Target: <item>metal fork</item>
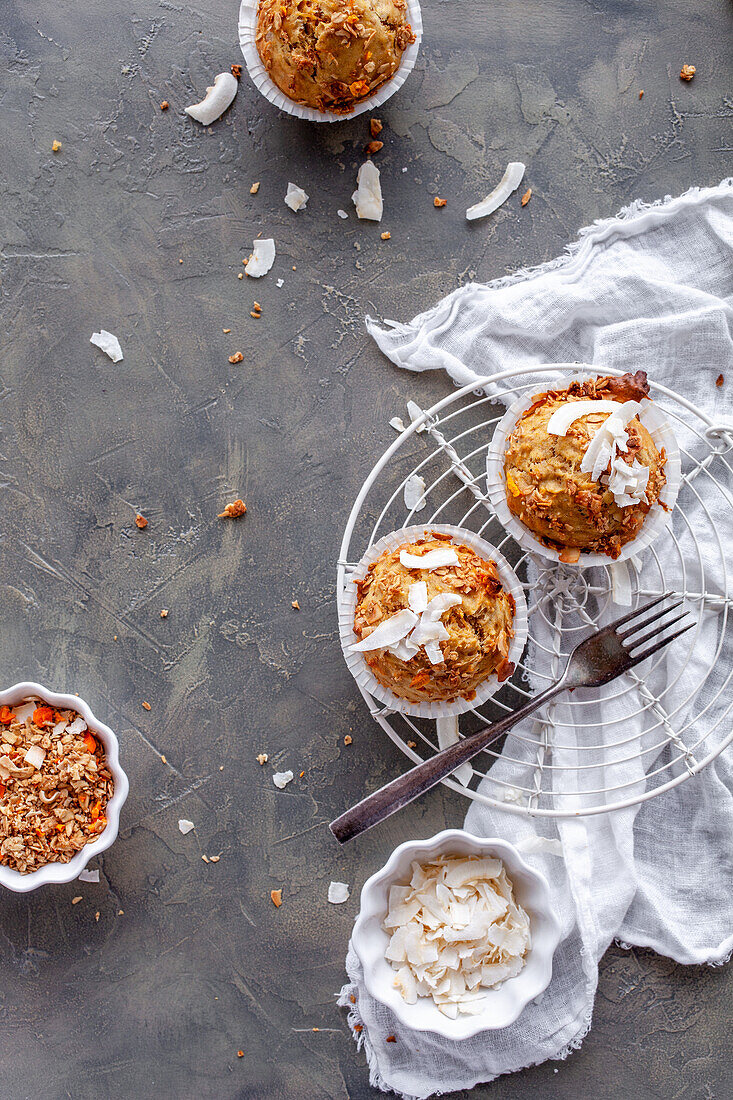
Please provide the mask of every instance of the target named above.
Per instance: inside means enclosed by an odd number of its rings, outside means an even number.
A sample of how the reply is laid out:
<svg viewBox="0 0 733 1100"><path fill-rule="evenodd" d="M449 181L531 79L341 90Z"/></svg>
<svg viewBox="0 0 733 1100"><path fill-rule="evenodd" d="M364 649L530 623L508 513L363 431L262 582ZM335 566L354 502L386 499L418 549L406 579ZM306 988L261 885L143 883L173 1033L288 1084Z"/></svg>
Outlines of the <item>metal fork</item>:
<svg viewBox="0 0 733 1100"><path fill-rule="evenodd" d="M592 634L573 649L560 680L518 709L490 726L467 737L416 766L361 801L332 822L329 827L338 841L344 843L377 824L437 784L465 762L500 738L516 724L563 691L577 688L602 686L650 657L697 624L691 620L670 635L665 632L685 619L686 612L665 622L666 617L682 605L682 598L642 619L643 614L661 603L671 594L665 593Z"/></svg>

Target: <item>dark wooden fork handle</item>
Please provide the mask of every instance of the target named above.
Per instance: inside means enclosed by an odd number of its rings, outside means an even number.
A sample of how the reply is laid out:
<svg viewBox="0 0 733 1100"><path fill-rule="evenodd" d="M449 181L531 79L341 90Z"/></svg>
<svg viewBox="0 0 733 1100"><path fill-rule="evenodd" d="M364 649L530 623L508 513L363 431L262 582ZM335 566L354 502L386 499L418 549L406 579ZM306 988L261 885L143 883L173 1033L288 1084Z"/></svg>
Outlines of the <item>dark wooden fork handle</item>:
<svg viewBox="0 0 733 1100"><path fill-rule="evenodd" d="M459 765L467 761L501 737L519 721L533 712L567 687L563 680L530 700L523 706L490 726L467 737L416 766L367 797L330 823L329 828L339 842L344 843L384 820L450 775Z"/></svg>

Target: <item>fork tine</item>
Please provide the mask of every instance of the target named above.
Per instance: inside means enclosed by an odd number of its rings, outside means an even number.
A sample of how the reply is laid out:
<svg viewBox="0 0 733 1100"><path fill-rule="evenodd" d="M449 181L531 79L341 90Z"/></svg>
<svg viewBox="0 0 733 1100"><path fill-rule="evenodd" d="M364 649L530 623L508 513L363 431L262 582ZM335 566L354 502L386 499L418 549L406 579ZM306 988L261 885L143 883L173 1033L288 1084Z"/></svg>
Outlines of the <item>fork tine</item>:
<svg viewBox="0 0 733 1100"><path fill-rule="evenodd" d="M628 668L633 667L654 654L675 639L693 628L698 624L695 620L686 626L669 636L662 639L652 646L640 654L631 656Z"/></svg>
<svg viewBox="0 0 733 1100"><path fill-rule="evenodd" d="M656 636L657 637L669 628L681 621L685 618L688 613L685 609L681 614L670 620L659 625L655 622L654 627L641 636L637 637L629 638L627 633L623 638L623 643L626 648L630 650L637 648ZM662 618L665 613L657 618Z"/></svg>
<svg viewBox="0 0 733 1100"><path fill-rule="evenodd" d="M609 629L616 629L634 618L650 609L672 594L671 592L667 591L651 601L638 607L634 610L619 618L609 625Z"/></svg>
<svg viewBox="0 0 733 1100"><path fill-rule="evenodd" d="M625 640L632 634L648 626L656 623L668 613L677 609L682 605L684 599L680 598L665 608L659 609L645 619L638 622L634 622L630 625L622 632L617 631L619 637Z"/></svg>

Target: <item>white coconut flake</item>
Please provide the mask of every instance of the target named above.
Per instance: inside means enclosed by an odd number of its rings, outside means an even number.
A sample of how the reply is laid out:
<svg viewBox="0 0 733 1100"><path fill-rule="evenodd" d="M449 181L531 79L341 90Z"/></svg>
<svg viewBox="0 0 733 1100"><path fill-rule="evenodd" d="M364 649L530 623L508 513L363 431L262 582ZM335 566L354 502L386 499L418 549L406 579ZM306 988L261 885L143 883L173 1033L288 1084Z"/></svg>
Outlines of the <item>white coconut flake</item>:
<svg viewBox="0 0 733 1100"><path fill-rule="evenodd" d="M647 503L646 489L648 484L650 469L637 461L630 465L618 455L612 461L609 476L605 479L605 483L614 496L615 503L620 507L627 507L642 502Z"/></svg>
<svg viewBox="0 0 733 1100"><path fill-rule="evenodd" d="M342 219L348 219L348 213L344 210L340 208L337 211L337 213L338 217Z"/></svg>
<svg viewBox="0 0 733 1100"><path fill-rule="evenodd" d="M292 211L297 212L306 206L309 197L302 188L288 181L287 191L284 200L285 203Z"/></svg>
<svg viewBox="0 0 733 1100"><path fill-rule="evenodd" d="M576 419L595 413L612 413L620 407L620 403L612 400L583 400L568 402L560 406L551 416L547 424L547 433L565 437L569 428Z"/></svg>
<svg viewBox="0 0 733 1100"><path fill-rule="evenodd" d="M427 658L432 665L438 665L444 662L444 658L439 641L426 641L424 646Z"/></svg>
<svg viewBox="0 0 733 1100"><path fill-rule="evenodd" d="M361 219L381 221L383 210L383 201L380 182L380 173L373 161L367 160L359 169L357 177L357 188L352 195L352 200L355 204L357 216Z"/></svg>
<svg viewBox="0 0 733 1100"><path fill-rule="evenodd" d="M581 462L580 470L584 473L590 473L592 480L598 482L601 476L617 453L624 451L628 442L628 434L625 429L631 419L643 412L643 407L638 401L627 401L622 403L616 403L616 408L596 431L590 442Z"/></svg>
<svg viewBox="0 0 733 1100"><path fill-rule="evenodd" d="M455 743L459 740L458 719L457 715L447 717L437 717L436 722L436 729L439 748L444 749ZM473 769L468 761L458 766L452 774L463 786L467 786L473 777Z"/></svg>
<svg viewBox="0 0 733 1100"><path fill-rule="evenodd" d="M273 773L273 782L276 787L283 790L294 778L294 774L291 769L286 771Z"/></svg>
<svg viewBox="0 0 733 1100"><path fill-rule="evenodd" d="M619 606L628 607L632 606L632 590L630 573L626 561L621 562L615 561L608 566L612 584L612 598L614 603Z"/></svg>
<svg viewBox="0 0 733 1100"><path fill-rule="evenodd" d="M560 840L538 836L525 838L525 839L517 843L517 849L522 852L527 854L540 853L546 853L563 858L563 848Z"/></svg>
<svg viewBox="0 0 733 1100"><path fill-rule="evenodd" d="M411 423L414 423L423 416L424 411L414 400L409 400L407 403L407 410ZM424 424L415 429L417 433L421 433L426 430L426 425Z"/></svg>
<svg viewBox="0 0 733 1100"><path fill-rule="evenodd" d="M401 433L405 431L405 426L403 420L399 417L396 416L389 420L389 425L397 431Z"/></svg>
<svg viewBox="0 0 733 1100"><path fill-rule="evenodd" d="M419 581L410 585L408 591L408 605L411 610L417 614L421 614L428 608L427 587L427 582L423 581Z"/></svg>
<svg viewBox="0 0 733 1100"><path fill-rule="evenodd" d="M345 902L349 899L350 893L349 887L346 883L331 881L328 890L328 902L332 904L341 904Z"/></svg>
<svg viewBox="0 0 733 1100"><path fill-rule="evenodd" d="M500 207L519 186L523 178L526 166L520 162L510 162L507 167L500 183L480 202L470 207L466 212L467 220L473 220L487 216Z"/></svg>
<svg viewBox="0 0 733 1100"><path fill-rule="evenodd" d="M89 340L92 344L99 348L115 363L119 362L123 360L123 353L118 338L113 334L103 329L98 332L94 332Z"/></svg>
<svg viewBox="0 0 733 1100"><path fill-rule="evenodd" d="M349 646L349 652L367 652L391 646L409 634L418 621L418 616L412 611L408 609L403 609L382 622L375 629L368 637Z"/></svg>
<svg viewBox="0 0 733 1100"><path fill-rule="evenodd" d="M514 897L512 885L500 860L470 856L455 856L437 859L425 865L412 863L410 884L395 884L390 888L388 910L383 926L390 939L384 955L395 971L394 985L408 1003L416 1003L418 997L430 997L441 1011L451 1018L483 1011L485 991L516 975L522 969L531 940L529 918Z"/></svg>
<svg viewBox="0 0 733 1100"><path fill-rule="evenodd" d="M420 511L427 505L424 496L426 485L424 478L418 474L412 474L406 479L404 487L404 501L406 508L412 511Z"/></svg>
<svg viewBox="0 0 733 1100"><path fill-rule="evenodd" d="M264 276L271 268L274 262L276 254L274 239L258 239L253 242L253 253L245 267L245 271L248 276L256 278Z"/></svg>
<svg viewBox="0 0 733 1100"><path fill-rule="evenodd" d="M68 726L66 732L74 737L87 730L87 724L81 716L77 716Z"/></svg>
<svg viewBox="0 0 733 1100"><path fill-rule="evenodd" d="M98 869L95 870L85 869L78 875L78 881L90 883L99 883L100 879L100 873Z"/></svg>
<svg viewBox="0 0 733 1100"><path fill-rule="evenodd" d="M407 569L416 569L432 571L444 567L458 565L459 561L458 556L455 551L449 548L439 548L422 555L411 554L406 548L400 551L400 563Z"/></svg>
<svg viewBox="0 0 733 1100"><path fill-rule="evenodd" d="M31 745L25 753L23 758L26 763L38 770L42 767L46 756L45 750L38 745Z"/></svg>
<svg viewBox="0 0 733 1100"><path fill-rule="evenodd" d="M276 286L281 289L284 284L284 279L280 278L276 280Z"/></svg>
<svg viewBox="0 0 733 1100"><path fill-rule="evenodd" d="M205 98L201 102L185 107L185 113L202 124L208 126L218 119L230 105L236 96L238 88L238 82L231 72L224 72L217 75L212 86L207 87Z"/></svg>
<svg viewBox="0 0 733 1100"><path fill-rule="evenodd" d="M186 835L193 830L195 826L193 822L187 819L178 819L178 825L179 831L184 835Z"/></svg>
<svg viewBox="0 0 733 1100"><path fill-rule="evenodd" d="M25 722L28 718L32 718L33 713L37 706L39 706L39 702L35 700L30 702L23 704L15 709L16 718L20 722Z"/></svg>

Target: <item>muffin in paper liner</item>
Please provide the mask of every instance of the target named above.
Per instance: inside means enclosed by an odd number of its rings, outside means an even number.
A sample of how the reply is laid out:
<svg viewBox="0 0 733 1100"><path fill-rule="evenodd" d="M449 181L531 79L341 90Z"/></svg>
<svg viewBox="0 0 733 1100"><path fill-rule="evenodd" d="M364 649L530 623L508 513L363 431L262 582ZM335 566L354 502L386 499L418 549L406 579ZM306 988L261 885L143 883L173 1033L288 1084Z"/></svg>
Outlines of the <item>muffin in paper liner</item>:
<svg viewBox="0 0 733 1100"><path fill-rule="evenodd" d="M343 122L365 113L375 111L401 87L414 67L418 55L423 28L421 11L418 0L407 0L408 18L416 40L403 52L399 66L393 76L372 95L356 103L349 113L322 112L291 100L272 80L267 72L258 52L255 40L259 0L242 0L239 13L238 32L240 45L248 72L254 84L264 97L279 109L298 118L313 122Z"/></svg>
<svg viewBox="0 0 733 1100"><path fill-rule="evenodd" d="M450 702L438 701L415 703L397 696L378 681L369 668L362 653L348 652L348 647L359 640L353 629L357 600L356 583L365 577L368 567L387 550L394 550L425 537L436 531L451 535L454 540L471 548L486 561L493 560L496 564L500 579L504 587L514 598L516 610L513 622L514 636L510 645L508 660L515 665L519 664L527 638L527 608L523 588L509 563L497 549L472 531L452 525L440 524L427 524L402 528L381 538L368 549L356 567L348 572L338 603L340 641L347 665L359 685L373 697L391 710L417 717L434 719L457 716L481 705L494 695L502 685L494 672L477 687L475 697L470 700L460 698Z"/></svg>
<svg viewBox="0 0 733 1100"><path fill-rule="evenodd" d="M581 382L604 376L602 370L585 368L570 376L548 376L547 385L533 387L510 405L496 427L487 454L487 490L491 505L500 523L524 550L560 564L560 552L547 546L510 511L506 498L506 482L504 470L504 460L507 441L523 413L531 406L538 393L566 388L573 382ZM605 553L581 551L578 563L561 563L580 567L607 566L624 561L643 552L668 527L682 480L680 451L673 429L663 411L651 399L639 418L647 429L658 449L664 447L666 454L664 470L667 481L659 497L668 510L655 502L645 519L639 534L623 546L617 559Z"/></svg>

